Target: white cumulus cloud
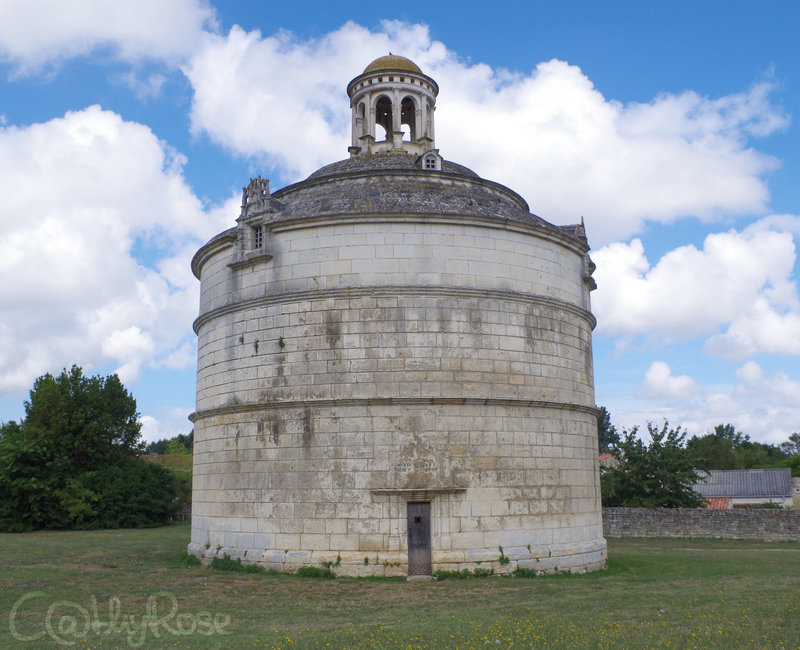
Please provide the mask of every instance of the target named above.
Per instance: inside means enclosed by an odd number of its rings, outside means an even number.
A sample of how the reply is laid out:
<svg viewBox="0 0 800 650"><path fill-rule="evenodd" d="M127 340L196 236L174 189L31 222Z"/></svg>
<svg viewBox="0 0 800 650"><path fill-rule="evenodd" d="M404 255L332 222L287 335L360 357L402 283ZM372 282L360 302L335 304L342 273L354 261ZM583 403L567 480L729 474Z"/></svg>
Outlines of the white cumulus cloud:
<svg viewBox="0 0 800 650"><path fill-rule="evenodd" d="M45 66L57 65L67 59L88 54L99 48L110 48L114 56L126 61L161 60L174 64L179 63L195 48L205 30L216 25L215 13L205 0L83 0L72 2L45 0L4 0L0 5L0 60L5 59L15 65L18 73L33 73Z"/></svg>
<svg viewBox="0 0 800 650"><path fill-rule="evenodd" d="M800 419L800 383L781 370L770 373L754 362L748 361L734 371L729 381L725 381L723 374L713 386L707 386L687 375L674 376L669 364L657 360L645 372L640 391L628 397L624 404L609 404L613 421L618 428L639 426L641 431L648 421L659 425L666 419L672 427L681 426L692 435L701 436L712 431L716 425L730 423L740 432L748 434L752 440L776 445L786 440L792 432L798 431Z"/></svg>
<svg viewBox="0 0 800 650"><path fill-rule="evenodd" d="M696 396L701 389L698 383L688 375L673 376L669 365L662 361L654 361L646 373L643 385L644 393L650 397L673 400L685 400Z"/></svg>
<svg viewBox="0 0 800 650"><path fill-rule="evenodd" d="M203 241L226 225L232 215L204 209L182 177L183 158L155 136L148 127L123 120L119 115L93 106L44 123L0 129L0 277L0 393L25 389L36 376L78 363L88 369L113 366L124 379L134 379L143 365L175 366L189 358L185 352L197 306L197 285L188 268L191 255Z"/></svg>
<svg viewBox="0 0 800 650"><path fill-rule="evenodd" d="M737 386L737 395L748 395L755 399L763 400L765 404L778 405L785 407L791 407L800 410L800 382L792 379L784 372L780 371L770 375L761 368L757 363L751 361L746 363L737 371L736 375L739 382Z"/></svg>
<svg viewBox="0 0 800 650"><path fill-rule="evenodd" d="M595 245L635 234L647 220L668 223L689 215L709 220L724 215L763 211L769 193L762 175L776 167L778 162L746 146L746 135L770 133L786 125L785 117L769 103L769 83L758 84L745 93L711 100L692 92L658 96L649 102L626 105L605 98L577 66L555 60L538 64L531 72L510 77L481 65L482 75L474 75L474 70L458 63L449 63L437 77L444 88L437 114L437 141L448 154L471 162L483 175L511 186L527 197L534 212L556 223L575 223L584 215L589 236Z"/></svg>
<svg viewBox="0 0 800 650"><path fill-rule="evenodd" d="M725 359L738 360L763 353L800 355L800 312L777 310L766 297L757 298L748 311L735 318L724 333L709 338L706 344L706 352Z"/></svg>
<svg viewBox="0 0 800 650"><path fill-rule="evenodd" d="M672 340L685 340L700 336L709 336L706 348L708 352L727 359L739 360L761 352L800 355L796 332L800 331L800 301L793 275L796 258L796 246L791 232L771 230L767 224L791 224L786 218L780 220L768 219L741 232L733 231L707 235L702 250L690 245L671 250L652 266L646 257L643 245L637 238L628 243L614 243L594 252L592 256L597 265L595 276L599 287L593 298L593 308L598 320L598 333L607 336L630 335L660 336Z"/></svg>

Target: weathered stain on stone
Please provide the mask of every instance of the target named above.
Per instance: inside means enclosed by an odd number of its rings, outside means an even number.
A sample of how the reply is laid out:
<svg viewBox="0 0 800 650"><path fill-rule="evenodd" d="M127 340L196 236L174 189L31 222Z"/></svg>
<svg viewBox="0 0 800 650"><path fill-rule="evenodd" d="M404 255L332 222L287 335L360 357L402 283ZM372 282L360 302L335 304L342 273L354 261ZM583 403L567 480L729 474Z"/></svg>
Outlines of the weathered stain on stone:
<svg viewBox="0 0 800 650"><path fill-rule="evenodd" d="M275 375L272 379L272 387L287 386L287 381L284 375L286 371L285 365L286 363L286 355L283 351L275 355Z"/></svg>
<svg viewBox="0 0 800 650"><path fill-rule="evenodd" d="M256 436L263 446L266 446L267 442L267 424L265 420L259 419L256 423Z"/></svg>
<svg viewBox="0 0 800 650"><path fill-rule="evenodd" d="M468 315L468 325L471 332L478 333L482 333L482 317L481 310L475 306L469 310Z"/></svg>
<svg viewBox="0 0 800 650"><path fill-rule="evenodd" d="M277 446L280 444L280 440L285 431L285 423L280 413L270 412L266 415L265 422L261 422L258 424L265 424L268 431L269 441L272 445Z"/></svg>
<svg viewBox="0 0 800 650"><path fill-rule="evenodd" d="M535 315L531 313L526 313L524 319L525 343L531 348L535 348L537 339L542 337L539 331L537 319Z"/></svg>
<svg viewBox="0 0 800 650"><path fill-rule="evenodd" d="M593 356L591 343L583 343L584 361L584 366L586 374L587 381L593 381Z"/></svg>
<svg viewBox="0 0 800 650"><path fill-rule="evenodd" d="M310 447L314 433L314 420L312 415L312 411L309 407L303 410L303 422L302 439L303 447L306 448Z"/></svg>
<svg viewBox="0 0 800 650"><path fill-rule="evenodd" d="M341 314L337 311L327 311L325 314L325 335L329 348L335 348L340 343L341 333Z"/></svg>

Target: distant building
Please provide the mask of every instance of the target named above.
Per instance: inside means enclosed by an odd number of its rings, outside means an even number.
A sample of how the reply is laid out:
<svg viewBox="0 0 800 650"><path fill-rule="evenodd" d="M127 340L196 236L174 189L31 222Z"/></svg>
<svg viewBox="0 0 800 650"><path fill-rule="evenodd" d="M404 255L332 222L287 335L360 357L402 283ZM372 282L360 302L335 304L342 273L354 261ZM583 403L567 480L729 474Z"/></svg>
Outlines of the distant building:
<svg viewBox="0 0 800 650"><path fill-rule="evenodd" d="M600 467L606 469L613 469L619 465L619 461L613 454L609 453L601 453L598 458Z"/></svg>
<svg viewBox="0 0 800 650"><path fill-rule="evenodd" d="M790 468L779 469L717 470L709 470L706 478L696 483L695 490L707 499L709 508L723 509L771 505L790 508L793 504L793 486Z"/></svg>

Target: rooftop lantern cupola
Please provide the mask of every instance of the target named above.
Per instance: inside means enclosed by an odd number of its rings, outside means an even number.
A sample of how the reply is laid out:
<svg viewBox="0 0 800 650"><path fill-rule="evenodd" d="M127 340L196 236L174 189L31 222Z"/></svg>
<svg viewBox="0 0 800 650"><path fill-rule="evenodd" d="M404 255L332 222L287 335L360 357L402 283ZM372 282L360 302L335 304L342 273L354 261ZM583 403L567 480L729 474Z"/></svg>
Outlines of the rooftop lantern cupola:
<svg viewBox="0 0 800 650"><path fill-rule="evenodd" d="M434 112L438 86L434 80L423 73L413 61L401 56L390 54L375 60L367 66L362 74L355 78L348 84L347 91L351 101L352 119L352 144L349 148L351 157L381 153L404 153L419 156L423 168L440 170L441 160L435 147L434 128Z"/></svg>

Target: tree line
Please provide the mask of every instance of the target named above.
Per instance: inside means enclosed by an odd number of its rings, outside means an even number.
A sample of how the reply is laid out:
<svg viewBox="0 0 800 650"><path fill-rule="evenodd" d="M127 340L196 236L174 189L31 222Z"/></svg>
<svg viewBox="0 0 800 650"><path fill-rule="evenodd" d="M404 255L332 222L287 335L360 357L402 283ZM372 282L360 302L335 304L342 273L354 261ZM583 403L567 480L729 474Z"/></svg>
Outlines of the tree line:
<svg viewBox="0 0 800 650"><path fill-rule="evenodd" d="M193 450L193 429L188 435L181 434L169 439L161 439L157 441L150 442L144 449L144 454L173 455L180 455L191 454Z"/></svg>
<svg viewBox="0 0 800 650"><path fill-rule="evenodd" d="M610 453L614 460L607 466L601 466L602 505L610 507L702 507L705 500L693 489L701 472L707 470L744 469L781 467L790 467L794 476L800 476L800 433L792 433L786 441L778 445L755 442L746 434L738 431L730 424L718 424L710 434L690 437L680 426L674 429L665 421L661 429L648 422L646 436L640 436L638 427L618 432L607 409L601 406L598 418L598 447L601 454Z"/></svg>

